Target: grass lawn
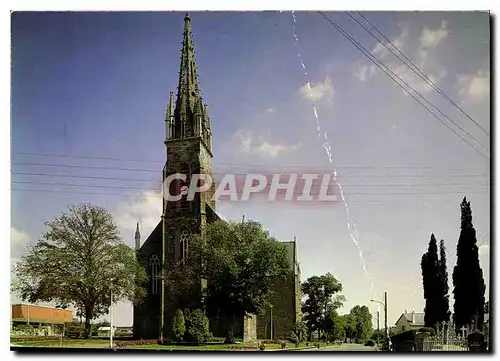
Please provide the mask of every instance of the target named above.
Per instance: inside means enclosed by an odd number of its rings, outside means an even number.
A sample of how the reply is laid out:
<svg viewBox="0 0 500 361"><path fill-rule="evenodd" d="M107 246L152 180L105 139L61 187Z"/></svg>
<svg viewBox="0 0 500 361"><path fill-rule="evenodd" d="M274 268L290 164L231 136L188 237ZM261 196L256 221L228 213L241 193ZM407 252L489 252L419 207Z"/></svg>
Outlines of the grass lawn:
<svg viewBox="0 0 500 361"><path fill-rule="evenodd" d="M212 344L195 346L193 345L162 345L156 344L132 345L120 346L120 340L113 343L119 348L171 350L183 350L224 351L237 351L252 350L259 351L258 344L254 342L231 344ZM14 337L11 341L11 346L44 347L72 347L105 348L109 348L109 339L91 339L87 340L69 339L64 339L61 346L61 340L38 340L18 342L17 343ZM272 350L281 349L281 344L266 344L265 350ZM291 349L295 348L295 345L291 343L287 343L287 349ZM299 346L304 347L305 343Z"/></svg>

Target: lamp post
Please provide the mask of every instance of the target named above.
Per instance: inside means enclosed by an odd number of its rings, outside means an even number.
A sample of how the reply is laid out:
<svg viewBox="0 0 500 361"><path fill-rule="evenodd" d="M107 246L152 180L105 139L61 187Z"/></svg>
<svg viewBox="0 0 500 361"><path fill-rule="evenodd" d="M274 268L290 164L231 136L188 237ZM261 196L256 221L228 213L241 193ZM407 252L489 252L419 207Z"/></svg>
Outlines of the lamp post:
<svg viewBox="0 0 500 361"><path fill-rule="evenodd" d="M385 292L384 295L384 302L378 301L379 300L370 299L371 302L377 303L381 304L384 308L384 315L385 331L387 340L390 342L388 327L387 322L387 292Z"/></svg>
<svg viewBox="0 0 500 361"><path fill-rule="evenodd" d="M112 350L113 346L113 322L112 311L113 299L112 284L113 280L111 280L110 291L110 305L109 309L110 315L110 347Z"/></svg>
<svg viewBox="0 0 500 361"><path fill-rule="evenodd" d="M272 315L273 305L270 305L270 335L272 341L273 339L273 322Z"/></svg>

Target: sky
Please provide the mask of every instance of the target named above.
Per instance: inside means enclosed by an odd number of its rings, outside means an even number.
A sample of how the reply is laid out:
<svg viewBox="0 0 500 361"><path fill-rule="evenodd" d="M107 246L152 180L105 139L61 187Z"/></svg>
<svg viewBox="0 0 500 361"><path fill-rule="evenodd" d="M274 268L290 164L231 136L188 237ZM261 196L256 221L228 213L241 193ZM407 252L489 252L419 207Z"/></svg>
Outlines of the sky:
<svg viewBox="0 0 500 361"><path fill-rule="evenodd" d="M473 122L490 131L490 42L488 13L396 12L363 13L369 20L440 88L468 117L391 54L344 12L328 13L329 17L433 105L423 103L437 115L437 119L407 92L403 91L318 13L296 12L296 42L291 12L193 12L191 16L200 84L212 123L215 172L239 172L272 167L275 172L288 174L300 166L319 172L337 171L351 219L355 222L352 239L348 230L344 203L299 205L280 202L220 202L216 210L227 219L256 219L279 240L297 239L302 279L331 272L342 284L347 301L341 311L347 313L355 305L368 305L374 314L379 307L369 299L382 300L385 291L388 295L388 323L393 325L404 310L422 312L424 307L420 263L432 233L447 246L449 280L456 261L456 246L460 230L460 203L465 195L471 204L485 280L489 284L490 200L490 138ZM158 222L161 212L161 171L165 160L164 119L169 93L177 87L184 12L114 13L12 13L12 155L11 264L21 257L26 246L40 240L45 230L44 223L61 215L68 205L88 202L103 206L113 214L124 242L133 246L136 222L140 223L143 242ZM115 323L130 327L133 317L131 304L121 303L113 310ZM332 165L323 147L324 137L318 138L317 120L331 147ZM452 121L466 131L459 136L440 122L453 126ZM313 115L312 99L316 103L318 118ZM487 157L480 155L467 142L473 144ZM17 296L11 294L11 302L19 302ZM311 95L306 88L310 80Z"/></svg>

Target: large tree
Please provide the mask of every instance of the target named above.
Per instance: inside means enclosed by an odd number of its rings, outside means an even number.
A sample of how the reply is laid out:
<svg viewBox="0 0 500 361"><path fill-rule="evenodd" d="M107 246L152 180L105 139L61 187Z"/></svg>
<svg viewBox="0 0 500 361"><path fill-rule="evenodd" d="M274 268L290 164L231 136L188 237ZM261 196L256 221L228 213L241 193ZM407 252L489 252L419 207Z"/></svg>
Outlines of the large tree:
<svg viewBox="0 0 500 361"><path fill-rule="evenodd" d="M362 306L357 305L351 309L350 314L354 320L355 338L361 341L364 341L368 339L372 332L372 316L369 309L366 305Z"/></svg>
<svg viewBox="0 0 500 361"><path fill-rule="evenodd" d="M226 320L229 326L227 340L234 343L234 328L238 320L250 315L262 313L267 308L273 286L279 281L292 276L285 246L269 235L258 222L248 221L243 223L218 221L207 225L205 232L201 234L193 234L189 241L189 254L186 261L175 266L167 272L167 287L175 294L199 287L199 280L206 284L205 292L207 311L210 315L215 315ZM184 299L185 307L189 306L191 296Z"/></svg>
<svg viewBox="0 0 500 361"><path fill-rule="evenodd" d="M13 291L23 299L32 302L51 302L62 308L72 307L85 318L85 337L89 336L92 320L108 312L112 293L114 302L126 299L136 302L144 294L144 290L135 286L146 279L146 275L136 258L135 251L122 242L112 215L102 208L91 204L73 205L58 218L45 224L48 229L40 241L28 248L27 252L15 266L15 279L13 283Z"/></svg>
<svg viewBox="0 0 500 361"><path fill-rule="evenodd" d="M431 327L435 327L438 322L439 324L439 304L440 288L439 263L437 242L434 234L431 234L431 238L429 244L427 252L422 257L421 264L423 283L425 306L424 312L425 312L424 318L425 326Z"/></svg>
<svg viewBox="0 0 500 361"><path fill-rule="evenodd" d="M310 332L318 331L319 333L324 332L326 327L325 322L327 313L342 306L345 298L337 293L342 292L342 285L334 276L329 273L326 274L321 276L313 276L307 279L302 285L302 292L306 299L302 306L302 310L305 322Z"/></svg>
<svg viewBox="0 0 500 361"><path fill-rule="evenodd" d="M464 196L461 206L461 230L457 246L457 263L453 270L454 300L454 316L455 326L458 331L462 327L471 324L474 320L475 328L481 329L483 324L484 317L485 287L482 270L479 261L476 233L472 221L472 212L470 204Z"/></svg>

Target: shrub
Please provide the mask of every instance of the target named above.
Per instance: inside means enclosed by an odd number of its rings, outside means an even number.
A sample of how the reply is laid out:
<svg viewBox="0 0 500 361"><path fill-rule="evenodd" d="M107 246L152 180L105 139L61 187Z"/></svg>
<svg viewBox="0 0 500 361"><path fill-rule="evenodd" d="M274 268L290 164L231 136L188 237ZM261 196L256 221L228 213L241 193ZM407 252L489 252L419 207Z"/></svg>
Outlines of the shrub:
<svg viewBox="0 0 500 361"><path fill-rule="evenodd" d="M299 339L295 332L292 331L290 334L289 338L287 339L291 342L295 344L298 344L299 343Z"/></svg>
<svg viewBox="0 0 500 361"><path fill-rule="evenodd" d="M141 340L143 339L139 340L121 341L119 341L116 343L117 347L131 347L141 345L147 345L160 343L159 340L153 339L155 340Z"/></svg>
<svg viewBox="0 0 500 361"><path fill-rule="evenodd" d="M265 349L265 343L261 342L259 345L259 349L260 351L264 351Z"/></svg>
<svg viewBox="0 0 500 361"><path fill-rule="evenodd" d="M186 327L185 338L188 341L200 344L205 342L211 337L209 326L209 321L203 311L199 309L193 310L187 310L184 312L185 318Z"/></svg>
<svg viewBox="0 0 500 361"><path fill-rule="evenodd" d="M174 319L172 332L173 332L174 337L179 341L183 341L182 340L186 331L185 319L182 310L178 309L176 312Z"/></svg>

